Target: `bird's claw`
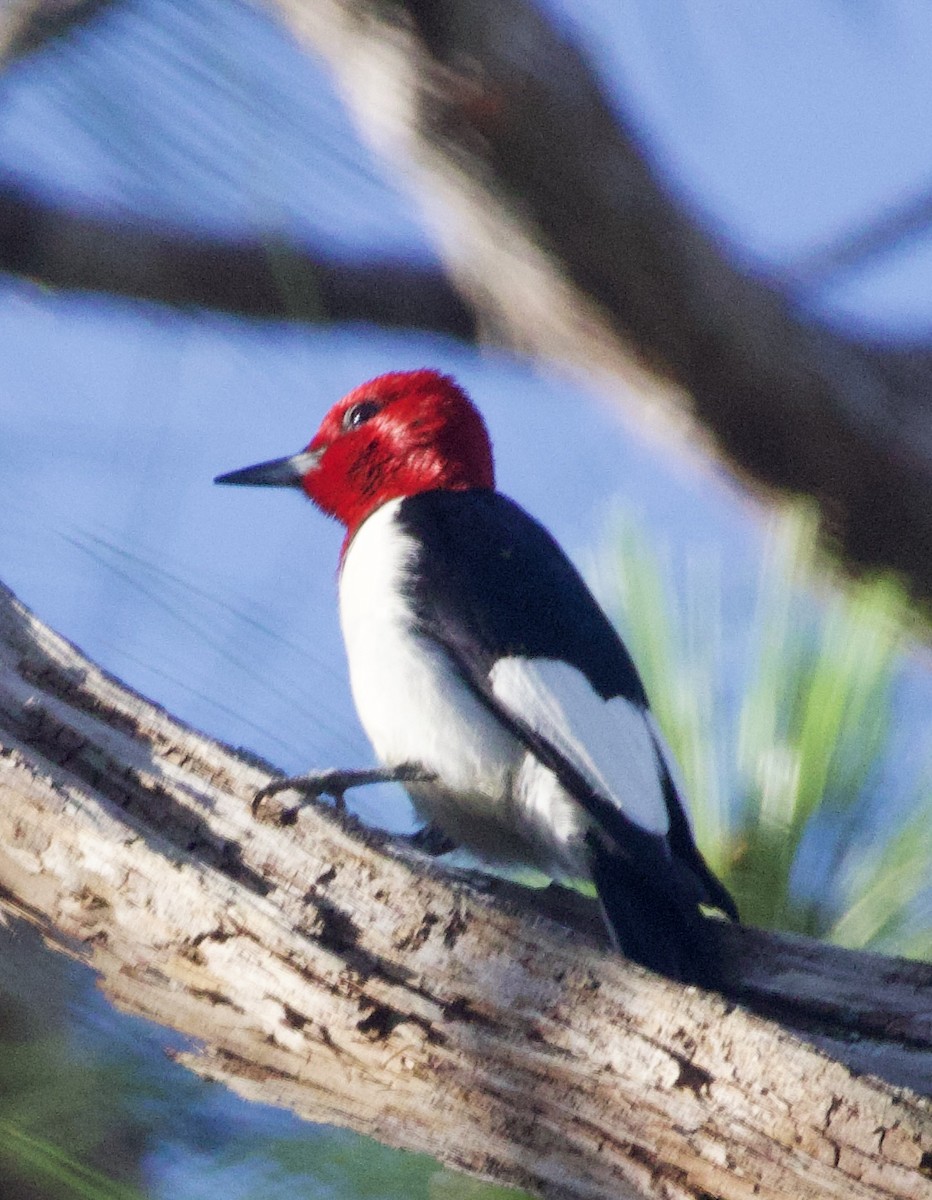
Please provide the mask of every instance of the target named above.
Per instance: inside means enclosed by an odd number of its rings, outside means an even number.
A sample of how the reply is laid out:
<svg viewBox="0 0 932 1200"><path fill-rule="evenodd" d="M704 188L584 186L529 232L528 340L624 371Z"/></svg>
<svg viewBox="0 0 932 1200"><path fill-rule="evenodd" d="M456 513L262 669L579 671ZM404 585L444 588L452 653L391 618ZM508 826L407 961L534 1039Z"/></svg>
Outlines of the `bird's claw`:
<svg viewBox="0 0 932 1200"><path fill-rule="evenodd" d="M303 794L299 804L313 803L325 795L333 798L336 811L345 811L345 792L350 788L375 783L398 782L430 782L436 777L415 764L403 764L394 768L346 769L330 769L318 771L295 777L282 777L273 780L257 791L253 803L254 813L270 797L287 790L294 790Z"/></svg>

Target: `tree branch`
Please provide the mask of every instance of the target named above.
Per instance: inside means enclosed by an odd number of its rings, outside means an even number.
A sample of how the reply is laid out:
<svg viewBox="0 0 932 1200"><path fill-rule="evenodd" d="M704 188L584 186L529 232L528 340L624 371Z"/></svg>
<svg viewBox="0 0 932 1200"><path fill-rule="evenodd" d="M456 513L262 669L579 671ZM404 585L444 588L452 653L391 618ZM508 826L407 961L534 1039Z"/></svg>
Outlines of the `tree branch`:
<svg viewBox="0 0 932 1200"><path fill-rule="evenodd" d="M700 434L740 474L760 485L807 493L819 502L825 531L852 562L902 571L918 597L932 599L932 428L927 399L932 387L932 354L926 345L900 351L860 342L807 320L790 291L740 265L666 189L638 140L606 102L586 62L527 0L391 0L275 0L284 19L330 60L365 132L397 170L408 164L415 188L430 199L441 247L457 284L483 317L485 328L520 349L638 381L626 398L695 442ZM474 320L437 273L388 264L347 268L274 243L230 246L58 211L6 185L0 196L0 266L63 287L87 288L252 315L410 324L471 338ZM0 49L55 35L48 15L65 12L64 24L95 12L96 0L66 0L64 6L19 0L0 32Z"/></svg>
<svg viewBox="0 0 932 1200"><path fill-rule="evenodd" d="M414 0L275 0L283 19L329 61L365 135L429 202L440 250L461 290L513 347L640 381L635 403L697 433L694 421L733 468L758 483L809 494L820 504L825 529L854 562L902 571L920 597L932 598L932 426L928 403L932 370L930 349L899 351L866 345L810 321L780 287L737 263L662 184L643 147L607 103L585 60L528 0L449 0L429 6Z"/></svg>
<svg viewBox="0 0 932 1200"><path fill-rule="evenodd" d="M0 9L0 64L24 56L40 48L46 43L70 33L73 29L90 21L102 10L112 4L115 0L5 0Z"/></svg>
<svg viewBox="0 0 932 1200"><path fill-rule="evenodd" d="M474 318L439 269L394 261L356 263L326 259L273 238L232 242L193 236L179 230L65 210L7 181L0 184L0 270L36 279L53 287L103 292L182 306L199 306L244 316L311 321L366 321L388 326L399 325L428 329L467 339L475 335Z"/></svg>
<svg viewBox="0 0 932 1200"><path fill-rule="evenodd" d="M879 258L886 257L903 246L904 242L927 235L932 224L932 195L927 187L918 194L893 205L856 229L848 231L822 247L809 250L784 272L783 278L798 287L838 277L842 273L860 269Z"/></svg>
<svg viewBox="0 0 932 1200"><path fill-rule="evenodd" d="M0 882L2 901L100 971L102 988L121 1006L199 1039L202 1049L181 1056L190 1067L265 1102L286 1105L308 1119L343 1124L475 1174L559 1197L797 1197L802 1200L932 1197L932 1108L901 1085L932 1093L932 968L721 925L724 997L669 983L599 948L598 921L588 900L553 889L539 894L472 873L442 871L399 842L316 807L253 819L250 801L271 775L261 765L199 735L107 676L4 592L0 594Z"/></svg>

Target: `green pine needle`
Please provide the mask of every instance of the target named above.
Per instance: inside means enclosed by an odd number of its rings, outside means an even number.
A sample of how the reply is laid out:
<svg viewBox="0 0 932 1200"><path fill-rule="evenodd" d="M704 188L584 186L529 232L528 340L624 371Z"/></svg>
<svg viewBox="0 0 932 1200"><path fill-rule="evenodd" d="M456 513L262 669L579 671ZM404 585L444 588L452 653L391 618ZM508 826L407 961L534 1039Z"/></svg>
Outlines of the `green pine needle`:
<svg viewBox="0 0 932 1200"><path fill-rule="evenodd" d="M675 601L668 567L632 519L621 521L613 539L619 550L600 575L646 684L656 714L681 766L698 841L713 868L734 894L744 919L751 924L806 933L850 946L926 956L932 946L932 909L928 881L932 858L932 779L898 805L902 822L891 830L877 820L876 786L890 743L893 686L908 646L909 606L901 587L889 578L825 583L824 564L818 561L815 517L798 506L774 520L758 588L756 613L748 631L726 630L722 619L721 568L708 559L685 563L685 600ZM802 879L801 863L809 865L808 878Z"/></svg>

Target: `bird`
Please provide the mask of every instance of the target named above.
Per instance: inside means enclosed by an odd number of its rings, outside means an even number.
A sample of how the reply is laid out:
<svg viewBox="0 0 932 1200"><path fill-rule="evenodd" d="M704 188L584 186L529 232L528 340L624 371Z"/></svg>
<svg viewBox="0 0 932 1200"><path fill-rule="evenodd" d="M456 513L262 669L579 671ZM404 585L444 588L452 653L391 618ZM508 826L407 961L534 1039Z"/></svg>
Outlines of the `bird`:
<svg viewBox="0 0 932 1200"><path fill-rule="evenodd" d="M738 920L737 906L696 847L675 760L652 713L637 669L619 634L560 545L541 523L496 488L491 440L481 413L451 376L426 368L383 374L356 387L330 408L308 446L296 454L219 475L215 483L296 488L345 527L338 577L340 618L354 704L381 769L331 774L346 784L391 778L403 782L426 833L442 848L458 845L491 864L531 865L559 881L582 881L594 886L611 941L621 954L675 981L704 982L712 953L706 907Z"/></svg>

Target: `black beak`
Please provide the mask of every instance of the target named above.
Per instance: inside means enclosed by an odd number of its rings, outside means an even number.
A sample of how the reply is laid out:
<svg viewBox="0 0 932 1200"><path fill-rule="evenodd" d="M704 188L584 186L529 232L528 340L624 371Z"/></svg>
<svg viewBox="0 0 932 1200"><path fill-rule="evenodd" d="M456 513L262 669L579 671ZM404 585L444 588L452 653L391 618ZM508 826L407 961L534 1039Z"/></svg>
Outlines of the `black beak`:
<svg viewBox="0 0 932 1200"><path fill-rule="evenodd" d="M305 476L316 468L320 460L321 452L304 450L293 456L271 460L220 475L214 478L214 483L232 485L282 487L300 487Z"/></svg>

